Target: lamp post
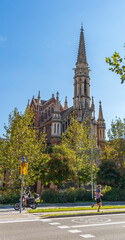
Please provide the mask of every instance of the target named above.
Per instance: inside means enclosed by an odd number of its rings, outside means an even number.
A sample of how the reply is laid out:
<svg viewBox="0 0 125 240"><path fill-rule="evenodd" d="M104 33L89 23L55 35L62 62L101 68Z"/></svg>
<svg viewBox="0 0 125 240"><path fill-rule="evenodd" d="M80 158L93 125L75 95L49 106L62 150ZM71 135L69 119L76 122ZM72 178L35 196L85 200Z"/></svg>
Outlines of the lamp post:
<svg viewBox="0 0 125 240"><path fill-rule="evenodd" d="M92 139L92 119L90 119L90 126L91 134L90 132L91 136L91 186L92 196L92 200L93 198L93 152Z"/></svg>
<svg viewBox="0 0 125 240"><path fill-rule="evenodd" d="M20 205L20 214L22 210L23 193L23 187L24 175L27 175L28 167L28 160L25 160L24 157L21 159L21 178L22 176L21 181L21 190Z"/></svg>

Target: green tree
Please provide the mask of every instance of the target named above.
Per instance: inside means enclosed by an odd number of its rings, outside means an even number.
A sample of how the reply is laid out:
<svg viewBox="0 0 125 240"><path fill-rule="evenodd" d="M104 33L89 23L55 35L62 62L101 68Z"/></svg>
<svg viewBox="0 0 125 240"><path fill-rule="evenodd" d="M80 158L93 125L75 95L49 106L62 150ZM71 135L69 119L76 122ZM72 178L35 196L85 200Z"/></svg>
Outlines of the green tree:
<svg viewBox="0 0 125 240"><path fill-rule="evenodd" d="M113 72L114 72L119 75L120 75L121 83L122 84L125 80L125 62L124 64L125 57L123 58L121 57L119 53L115 52L114 53L111 57L112 58L106 57L106 63L108 63L111 67L108 69L111 70Z"/></svg>
<svg viewBox="0 0 125 240"><path fill-rule="evenodd" d="M100 184L109 186L113 187L117 187L120 180L120 172L119 168L116 163L112 160L110 160L106 159L102 161L100 165L100 168L97 175L97 182L101 183Z"/></svg>
<svg viewBox="0 0 125 240"><path fill-rule="evenodd" d="M47 173L46 178L47 182L52 182L59 187L61 183L72 180L75 178L75 174L73 162L73 157L70 155L69 155L68 151L61 146L56 146L56 144L53 148L53 152L54 153L50 154L50 158L46 165L46 167L45 172Z"/></svg>
<svg viewBox="0 0 125 240"><path fill-rule="evenodd" d="M115 122L113 119L111 123L111 128L109 129L107 133L108 133L109 140L123 139L125 135L125 119L123 119L123 121L119 118L116 117Z"/></svg>
<svg viewBox="0 0 125 240"><path fill-rule="evenodd" d="M124 185L123 184L125 181L125 141L124 136L125 124L125 120L122 121L120 118L116 118L114 122L113 120L111 123L111 127L108 131L108 133L109 141L106 142L103 150L101 153L101 158L102 162L100 166L100 169L98 175L100 175L100 180L102 174L102 181L107 185L115 186L119 187Z"/></svg>
<svg viewBox="0 0 125 240"><path fill-rule="evenodd" d="M89 180L90 182L91 178L91 164L90 166L91 160L91 146L90 127L90 122L88 121L85 122L83 126L83 123L79 123L76 119L72 118L71 121L71 123L67 130L62 136L62 140L61 145L68 150L70 155L73 156L74 162L74 167L76 172L77 178L77 183L79 187L80 182L86 182ZM92 140L93 152L93 159L94 167L96 168L95 160L96 160L97 151L95 141L95 137L94 135ZM93 172L96 173L96 172L97 171ZM88 173L89 171L89 175Z"/></svg>
<svg viewBox="0 0 125 240"><path fill-rule="evenodd" d="M120 168L122 173L122 171L125 167L125 134L125 119L123 119L123 122L120 118L116 118L114 122L113 119L111 123L111 127L108 131L108 133L109 141L106 143L105 148L105 154L107 157L107 159L111 159L115 161Z"/></svg>
<svg viewBox="0 0 125 240"><path fill-rule="evenodd" d="M44 180L44 160L46 163L46 158L43 153L43 149L47 148L46 147L45 140L45 134L43 133L40 135L38 131L34 128L34 114L31 108L29 106L24 113L25 114L19 113L17 109L14 109L13 113L9 115L9 117L8 126L5 126L6 133L5 136L6 140L5 142L1 144L1 149L3 158L2 162L2 166L4 166L4 172L6 172L6 179L8 175L9 177L8 185L15 187L18 187L20 183L19 174L20 158L21 160L23 156L27 161L28 159L28 174L25 178L26 182L30 184L34 184L37 179L42 176ZM36 167L38 164L41 168L39 172L37 171L33 172L33 167L35 163ZM41 170L43 174L39 175L39 173Z"/></svg>

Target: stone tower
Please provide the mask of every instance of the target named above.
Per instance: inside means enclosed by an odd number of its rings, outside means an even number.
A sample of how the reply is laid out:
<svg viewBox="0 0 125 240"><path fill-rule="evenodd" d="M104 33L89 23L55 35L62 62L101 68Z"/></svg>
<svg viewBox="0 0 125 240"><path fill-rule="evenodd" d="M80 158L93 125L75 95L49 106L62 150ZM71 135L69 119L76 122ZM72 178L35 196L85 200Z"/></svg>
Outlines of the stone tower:
<svg viewBox="0 0 125 240"><path fill-rule="evenodd" d="M57 91L56 102L53 115L52 118L51 133L51 144L58 144L60 143L61 131L61 115L60 108L59 95Z"/></svg>
<svg viewBox="0 0 125 240"><path fill-rule="evenodd" d="M74 68L74 73L75 71L74 78L74 91L73 106L74 110L77 114L79 122L83 120L83 118L87 117L86 114L90 116L90 84L89 69L86 56L85 42L84 39L83 26L81 26L80 38L79 45L78 55L77 57L76 68Z"/></svg>

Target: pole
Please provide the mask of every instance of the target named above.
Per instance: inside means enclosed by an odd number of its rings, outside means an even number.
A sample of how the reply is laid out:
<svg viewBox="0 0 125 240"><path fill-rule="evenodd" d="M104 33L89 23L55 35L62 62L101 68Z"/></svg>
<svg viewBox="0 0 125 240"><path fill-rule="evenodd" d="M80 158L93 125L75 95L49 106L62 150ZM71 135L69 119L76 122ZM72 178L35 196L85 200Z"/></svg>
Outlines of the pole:
<svg viewBox="0 0 125 240"><path fill-rule="evenodd" d="M22 209L22 205L23 191L23 176L24 178L23 172L23 168L25 167L22 167L22 173L21 186L21 192L20 205L20 214Z"/></svg>
<svg viewBox="0 0 125 240"><path fill-rule="evenodd" d="M91 135L91 186L92 196L92 200L93 198L93 154L92 141L92 119L90 119L90 123Z"/></svg>

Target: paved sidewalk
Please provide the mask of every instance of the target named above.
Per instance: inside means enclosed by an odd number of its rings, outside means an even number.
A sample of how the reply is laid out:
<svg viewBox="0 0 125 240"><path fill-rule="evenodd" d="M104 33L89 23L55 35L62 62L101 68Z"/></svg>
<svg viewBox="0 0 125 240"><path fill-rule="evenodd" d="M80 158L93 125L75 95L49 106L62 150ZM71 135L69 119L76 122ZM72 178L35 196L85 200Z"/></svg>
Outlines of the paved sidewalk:
<svg viewBox="0 0 125 240"><path fill-rule="evenodd" d="M54 207L77 207L82 206L80 207L85 206L91 206L93 202L82 202L78 203L49 203L39 204L38 207L49 208L47 207L51 208L50 207L56 208ZM116 206L125 205L125 201L115 201L111 202L107 201L107 202L102 201L102 205L104 206L111 205ZM0 205L0 210L3 209L7 209L5 208L12 209L13 207L13 205Z"/></svg>
<svg viewBox="0 0 125 240"><path fill-rule="evenodd" d="M93 208L86 210L81 210L75 211L77 210L72 211L54 212L50 212L32 213L27 213L27 212L29 209L22 210L22 212L20 215L19 211L15 211L12 205L4 205L0 206L0 219L5 218L12 217L16 219L19 217L28 218L42 217L46 217L49 215L57 217L75 216L88 215L102 214L119 213L125 213L125 207L120 209L121 208L111 209L103 209L103 206L109 205L112 206L125 206L125 202L103 202L102 209L101 207L100 213L97 213L97 209L93 209ZM83 203L73 203L55 204L39 204L39 208L44 208L42 209L51 208L59 208L64 207L62 208L69 207L79 207L86 206L90 207L92 204L92 202L85 202Z"/></svg>

